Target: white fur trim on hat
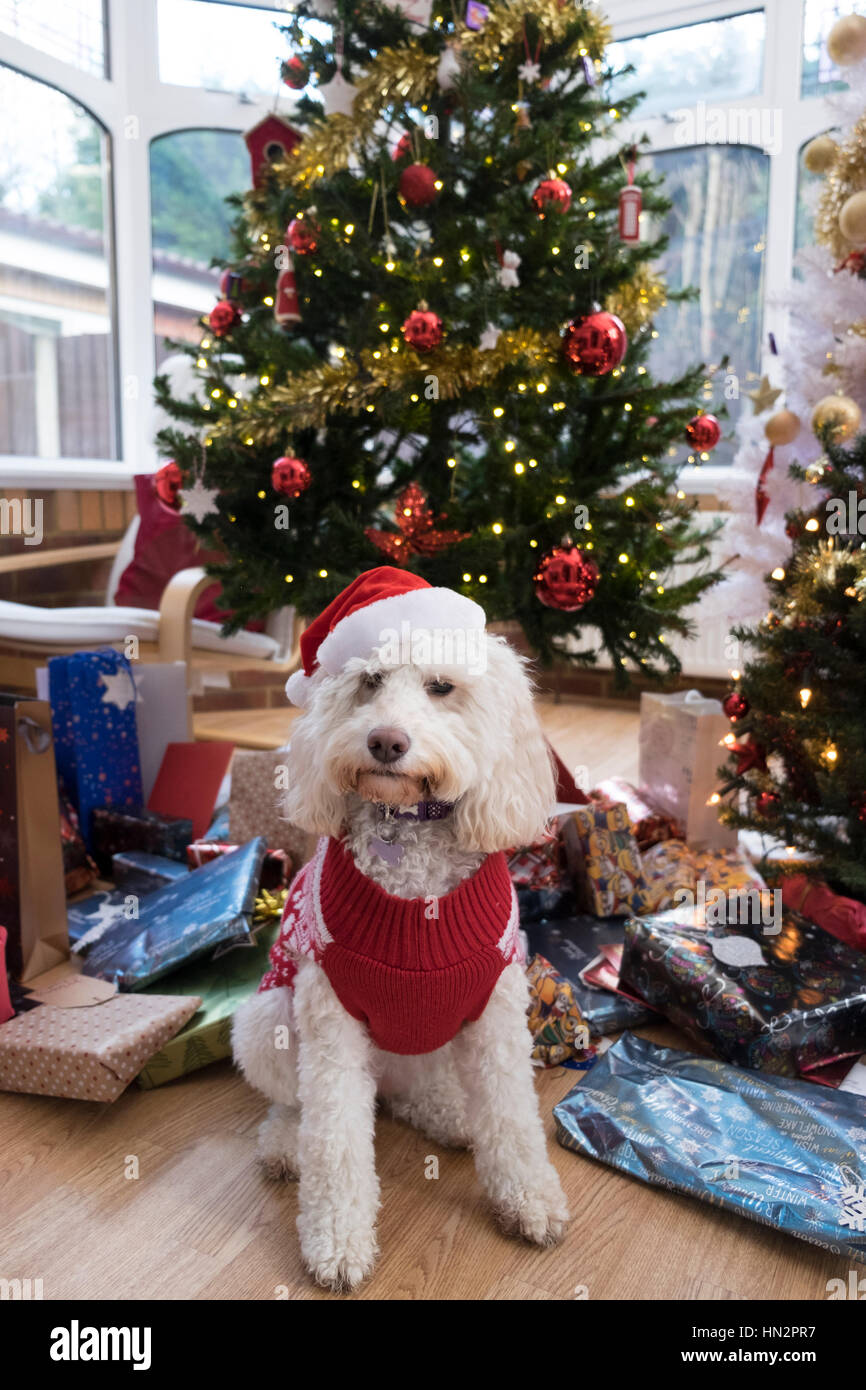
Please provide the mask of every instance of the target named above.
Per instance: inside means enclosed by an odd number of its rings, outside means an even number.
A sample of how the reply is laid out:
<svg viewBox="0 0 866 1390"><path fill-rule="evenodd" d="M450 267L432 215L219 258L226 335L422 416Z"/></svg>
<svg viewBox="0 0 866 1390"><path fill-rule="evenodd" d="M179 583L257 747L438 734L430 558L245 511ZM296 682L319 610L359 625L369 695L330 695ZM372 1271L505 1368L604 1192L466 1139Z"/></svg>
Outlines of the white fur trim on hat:
<svg viewBox="0 0 866 1390"><path fill-rule="evenodd" d="M302 667L288 678L285 688L286 696L291 703L298 707L303 707L306 703L309 695L310 679L305 674Z"/></svg>
<svg viewBox="0 0 866 1390"><path fill-rule="evenodd" d="M389 634L400 634L402 625L407 622L411 630L484 630L487 617L483 609L471 599L450 589L429 587L414 589L382 599L351 612L323 639L318 648L318 664L330 675L337 675L352 657L367 658L389 640Z"/></svg>

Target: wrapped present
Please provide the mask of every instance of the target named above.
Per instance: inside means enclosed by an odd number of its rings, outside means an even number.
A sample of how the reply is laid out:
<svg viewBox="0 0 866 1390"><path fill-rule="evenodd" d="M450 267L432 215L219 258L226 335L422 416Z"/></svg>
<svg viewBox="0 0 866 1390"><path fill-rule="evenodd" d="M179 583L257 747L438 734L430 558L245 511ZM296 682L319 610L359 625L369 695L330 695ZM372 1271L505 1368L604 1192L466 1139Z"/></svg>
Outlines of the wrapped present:
<svg viewBox="0 0 866 1390"><path fill-rule="evenodd" d="M147 895L172 882L185 878L188 872L188 866L175 859L142 851L132 851L116 852L112 857L111 875L117 889L126 894Z"/></svg>
<svg viewBox="0 0 866 1390"><path fill-rule="evenodd" d="M507 852L508 871L515 886L534 890L559 889L561 881L560 856L561 850L559 836L551 831L546 833L531 846L513 849Z"/></svg>
<svg viewBox="0 0 866 1390"><path fill-rule="evenodd" d="M658 809L681 825L689 844L711 848L732 848L737 843L737 832L719 822L717 806L708 804L716 788L718 767L722 759L720 744L730 730L730 724L718 700L703 697L695 690L670 694L641 692L639 781Z"/></svg>
<svg viewBox="0 0 866 1390"><path fill-rule="evenodd" d="M781 893L784 905L798 911L836 937L861 952L866 952L866 904L835 893L826 883L799 874L782 879Z"/></svg>
<svg viewBox="0 0 866 1390"><path fill-rule="evenodd" d="M262 870L261 887L271 890L288 887L293 876L292 860L286 851L269 849L266 853ZM199 867L219 857L237 851L237 845L206 840L201 840L189 845L187 849L187 862L191 868Z"/></svg>
<svg viewBox="0 0 866 1390"><path fill-rule="evenodd" d="M82 937L96 929L103 929L115 921L138 911L137 897L123 890L101 889L67 906L67 927L70 946L74 946Z"/></svg>
<svg viewBox="0 0 866 1390"><path fill-rule="evenodd" d="M91 845L93 854L102 874L110 874L114 854L136 850L186 863L186 848L193 838L192 822L187 819L169 817L139 807L130 812L113 809L98 809L93 811Z"/></svg>
<svg viewBox="0 0 866 1390"><path fill-rule="evenodd" d="M533 1040L532 1059L535 1064L547 1067L557 1066L568 1060L585 1056L590 1047L590 1031L582 1015L572 987L543 956L537 954L528 962L527 971L530 987L529 1025Z"/></svg>
<svg viewBox="0 0 866 1390"><path fill-rule="evenodd" d="M131 810L142 805L143 799L135 705L136 690L130 661L112 648L50 658L48 664L51 711L55 737L58 773L76 808L85 843L93 850L91 817L94 808L110 806L117 810Z"/></svg>
<svg viewBox="0 0 866 1390"><path fill-rule="evenodd" d="M318 837L300 829L287 820L282 808L287 779L286 750L261 751L237 749L232 760L228 840L232 843L242 843L254 836L263 836L270 847L282 849L289 854L296 873L313 856Z"/></svg>
<svg viewBox="0 0 866 1390"><path fill-rule="evenodd" d="M117 994L81 996L69 1003L46 1003L66 989L66 979L45 988L38 1000L33 992L42 977L29 983L24 1009L0 1028L0 1086L2 1090L96 1101L114 1101L134 1078L144 1063L185 1025L201 1004L199 997Z"/></svg>
<svg viewBox="0 0 866 1390"><path fill-rule="evenodd" d="M672 816L666 814L652 802L649 793L639 790L623 778L609 778L599 783L591 794L593 800L599 799L607 803L621 803L625 805L638 847L642 852L663 841L684 838L684 830Z"/></svg>
<svg viewBox="0 0 866 1390"><path fill-rule="evenodd" d="M60 829L65 888L67 898L81 892L98 877L98 868L88 852L82 836L77 814L61 782L59 790L60 815Z"/></svg>
<svg viewBox="0 0 866 1390"><path fill-rule="evenodd" d="M722 850L694 850L681 840L671 840L654 845L642 855L642 864L652 903L651 910L656 911L706 900L708 889L725 893L756 891L763 894L768 886L746 855L738 849Z"/></svg>
<svg viewBox="0 0 866 1390"><path fill-rule="evenodd" d="M0 1025L13 1015L13 1007L11 1001L6 960L7 929L0 923Z"/></svg>
<svg viewBox="0 0 866 1390"><path fill-rule="evenodd" d="M264 840L257 838L231 855L223 856L140 899L136 917L120 916L94 929L75 943L75 953L83 958L83 971L86 975L113 982L122 990L139 990L201 956L213 954L250 941L252 918L265 850Z"/></svg>
<svg viewBox="0 0 866 1390"><path fill-rule="evenodd" d="M556 970L571 985L576 1003L593 1036L601 1036L628 1027L636 1027L653 1019L655 1013L643 1003L635 1003L621 994L588 985L583 974L599 957L601 950L608 944L622 945L624 938L624 922L622 918L605 919L586 915L525 923L529 955L539 954L549 961Z"/></svg>
<svg viewBox="0 0 866 1390"><path fill-rule="evenodd" d="M652 902L643 873L640 856L625 806L621 804L592 803L558 818L567 866L581 907L601 917L651 910Z"/></svg>
<svg viewBox="0 0 866 1390"><path fill-rule="evenodd" d="M177 972L144 992L146 996L153 992L201 995L201 1007L185 1026L149 1059L137 1077L137 1084L143 1089L152 1089L231 1055L231 1028L233 1015L238 1006L257 989L262 976L269 967L269 951L279 933L279 917L259 930L249 945L229 952L214 960L202 960Z"/></svg>
<svg viewBox="0 0 866 1390"><path fill-rule="evenodd" d="M698 1198L850 1258L866 1261L866 1156L862 1100L855 1096L827 1091L804 1082L745 1073L718 1060L653 1045L627 1032L595 1065L590 1075L554 1107L557 1138L564 1147L598 1160L643 1181Z"/></svg>
<svg viewBox="0 0 866 1390"><path fill-rule="evenodd" d="M846 1056L854 1056L866 1050L866 957L789 910L778 924L743 919L734 925L707 927L700 909L680 909L626 923L620 987L639 996L725 1060L741 1066L791 1076Z"/></svg>

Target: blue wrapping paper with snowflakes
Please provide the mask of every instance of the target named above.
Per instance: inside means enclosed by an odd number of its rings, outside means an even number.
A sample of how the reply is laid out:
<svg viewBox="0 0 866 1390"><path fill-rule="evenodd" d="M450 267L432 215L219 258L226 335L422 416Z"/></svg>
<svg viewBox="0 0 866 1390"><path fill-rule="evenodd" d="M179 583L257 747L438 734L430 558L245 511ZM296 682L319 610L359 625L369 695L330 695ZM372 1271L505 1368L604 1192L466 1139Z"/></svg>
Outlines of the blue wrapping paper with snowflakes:
<svg viewBox="0 0 866 1390"><path fill-rule="evenodd" d="M643 1181L695 1197L844 1256L866 1262L866 1103L854 1094L828 1091L805 1081L780 1079L743 1071L718 1060L660 1047L626 1033L603 1056L583 1080L554 1109L557 1137L562 1146L597 1159Z"/></svg>
<svg viewBox="0 0 866 1390"><path fill-rule="evenodd" d="M626 992L637 995L727 1062L788 1077L866 1050L866 954L857 951L793 911L785 910L778 922L754 920L707 927L699 909L684 908L627 922L619 983ZM745 910L746 898L739 916L758 916Z"/></svg>
<svg viewBox="0 0 866 1390"><path fill-rule="evenodd" d="M118 810L141 808L143 801L136 709L136 691L130 662L120 653L108 648L52 658L48 661L50 699L58 774L76 808L84 841L91 848L91 812L105 806Z"/></svg>
<svg viewBox="0 0 866 1390"><path fill-rule="evenodd" d="M114 982L123 991L137 991L205 954L217 958L223 951L252 942L251 922L266 850L265 838L257 837L228 855L222 856L147 895L123 894L125 901L104 904L98 923L75 943L74 952L83 958L83 974Z"/></svg>

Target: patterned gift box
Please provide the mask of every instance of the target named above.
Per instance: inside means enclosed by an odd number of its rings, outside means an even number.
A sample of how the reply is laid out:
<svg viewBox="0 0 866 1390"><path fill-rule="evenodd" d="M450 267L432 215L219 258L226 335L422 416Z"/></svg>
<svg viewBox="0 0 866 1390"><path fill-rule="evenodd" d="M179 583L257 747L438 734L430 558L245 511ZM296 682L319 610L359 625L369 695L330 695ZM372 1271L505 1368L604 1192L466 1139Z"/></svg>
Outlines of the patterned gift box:
<svg viewBox="0 0 866 1390"><path fill-rule="evenodd" d="M264 841L257 838L230 855L220 857L201 868L187 872L183 878L141 898L137 906L137 917L119 916L78 941L74 950L84 958L83 974L113 982L122 990L140 990L203 955L217 953L251 940L251 921L265 850Z"/></svg>
<svg viewBox="0 0 866 1390"><path fill-rule="evenodd" d="M684 839L683 828L671 817L654 805L649 794L639 790L624 778L609 778L599 783L591 794L593 800L601 800L607 803L621 803L625 805L639 849L643 852L658 843L672 839Z"/></svg>
<svg viewBox="0 0 866 1390"><path fill-rule="evenodd" d="M234 1012L245 999L255 992L262 977L269 967L269 951L279 932L279 920L262 927L248 946L239 947L211 961L200 961L177 972L153 987L154 992L201 995L201 1006L193 1018L149 1060L137 1077L137 1084L143 1089L152 1089L231 1055L231 1029Z"/></svg>
<svg viewBox="0 0 866 1390"><path fill-rule="evenodd" d="M558 834L546 831L541 838L529 846L513 849L507 852L508 869L515 886L539 891L559 887L561 880L561 844Z"/></svg>
<svg viewBox="0 0 866 1390"><path fill-rule="evenodd" d="M568 1060L585 1057L590 1049L590 1031L582 1015L572 987L543 956L537 954L528 962L527 971L530 987L529 1027L533 1038L532 1059L535 1064L547 1067L557 1066Z"/></svg>
<svg viewBox="0 0 866 1390"><path fill-rule="evenodd" d="M685 902L678 894L696 895L699 883L704 882L705 888L733 892L767 889L764 880L746 856L738 849L695 851L682 841L671 840L654 846L642 854L642 863L652 902L651 911L662 911Z"/></svg>
<svg viewBox="0 0 866 1390"><path fill-rule="evenodd" d="M113 855L136 850L186 863L186 847L192 840L192 820L170 817L138 807L133 813L104 808L94 810L92 817L92 850L101 872L106 875L110 873Z"/></svg>
<svg viewBox="0 0 866 1390"><path fill-rule="evenodd" d="M625 805L596 802L573 810L560 818L560 828L568 869L582 907L600 917L651 910L653 900L644 877L640 855Z"/></svg>
<svg viewBox="0 0 866 1390"><path fill-rule="evenodd" d="M2 1090L96 1101L113 1101L123 1092L146 1060L183 1027L202 1002L196 997L118 995L84 1007L56 1007L46 1003L28 1008L0 1027L0 1086Z"/></svg>
<svg viewBox="0 0 866 1390"><path fill-rule="evenodd" d="M97 807L137 808L143 801L135 704L136 692L130 663L119 653L109 648L48 659L49 688L58 775L76 807L84 840L92 850L92 813Z"/></svg>
<svg viewBox="0 0 866 1390"><path fill-rule="evenodd" d="M271 891L289 886L293 876L293 867L291 858L285 850L267 849L262 870L261 887ZM236 844L221 843L209 840L195 842L187 847L187 862L191 868L200 867L216 858L235 852L238 848Z"/></svg>
<svg viewBox="0 0 866 1390"><path fill-rule="evenodd" d="M790 1076L866 1050L866 957L792 911L785 911L779 923L739 920L733 925L706 927L706 909L685 907L659 915L628 920L619 982L624 990L634 993L727 1061L740 1066ZM740 909L746 905L734 899L739 918L755 915Z"/></svg>

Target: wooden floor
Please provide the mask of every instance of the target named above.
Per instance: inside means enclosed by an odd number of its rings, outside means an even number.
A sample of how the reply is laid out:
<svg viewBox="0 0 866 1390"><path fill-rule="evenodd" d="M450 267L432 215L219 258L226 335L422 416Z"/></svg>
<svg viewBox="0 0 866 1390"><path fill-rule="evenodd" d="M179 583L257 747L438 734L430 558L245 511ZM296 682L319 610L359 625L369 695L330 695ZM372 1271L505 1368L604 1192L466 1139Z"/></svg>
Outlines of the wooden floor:
<svg viewBox="0 0 866 1390"><path fill-rule="evenodd" d="M330 1297L310 1284L300 1264L295 1228L296 1186L269 1183L254 1163L255 1131L266 1104L223 1062L151 1092L130 1088L114 1105L0 1094L0 1278L42 1278L45 1299L301 1299ZM562 1246L542 1252L499 1234L484 1203L469 1155L443 1150L403 1125L382 1116L377 1129L377 1161L382 1184L381 1257L373 1278L355 1297L378 1299L573 1299L582 1287L591 1299L824 1299L829 1278L847 1278L848 1261L684 1197L653 1189L559 1147L553 1139L552 1107L576 1082L581 1073L558 1069L538 1074L537 1085L554 1161L570 1199L574 1220ZM541 707L547 732L570 767L587 765L592 782L611 774L634 775L637 762L637 711L566 703ZM684 1038L668 1027L639 1030L660 1043L687 1046ZM233 730L231 715L210 716L243 743L245 711ZM439 1158L439 1179L426 1177L430 1154Z"/></svg>

